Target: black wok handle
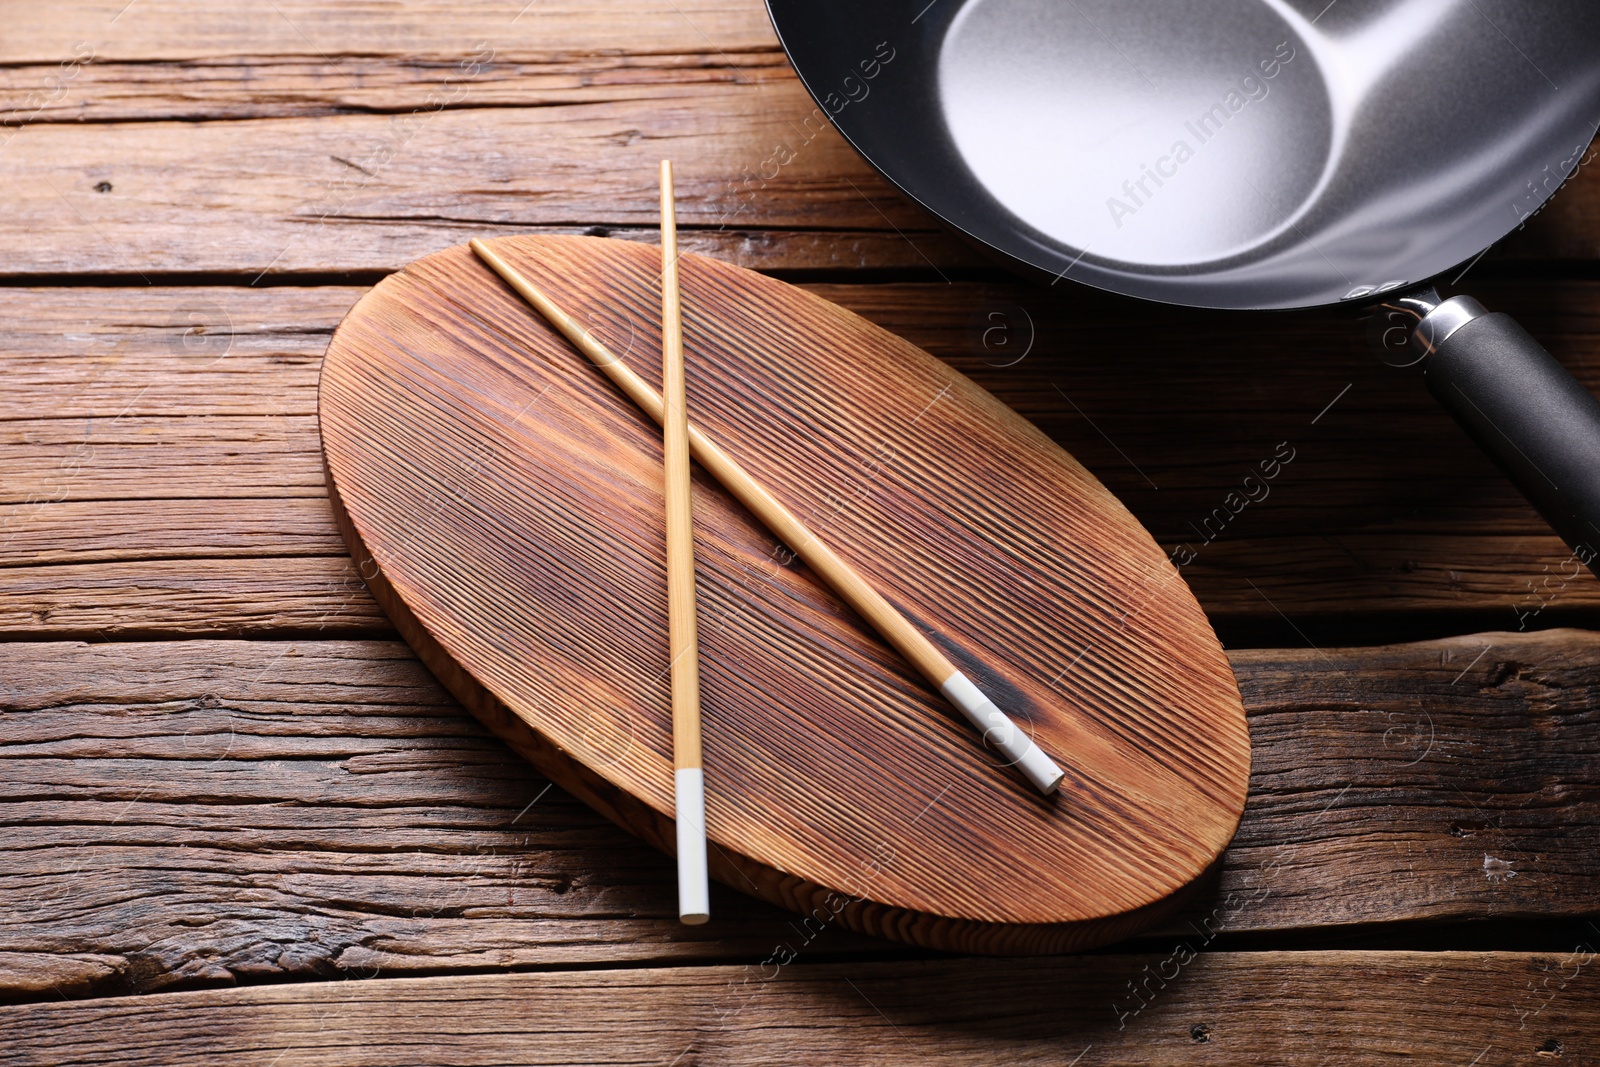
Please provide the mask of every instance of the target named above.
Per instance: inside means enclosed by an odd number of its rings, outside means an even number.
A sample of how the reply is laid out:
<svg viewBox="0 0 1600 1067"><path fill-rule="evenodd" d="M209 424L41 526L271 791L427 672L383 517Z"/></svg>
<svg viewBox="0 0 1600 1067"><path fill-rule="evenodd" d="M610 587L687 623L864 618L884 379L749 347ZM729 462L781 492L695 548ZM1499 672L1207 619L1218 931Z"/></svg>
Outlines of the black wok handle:
<svg viewBox="0 0 1600 1067"><path fill-rule="evenodd" d="M1488 453L1570 547L1576 558L1600 576L1600 402L1568 373L1530 334L1505 313L1489 313L1470 297L1456 297L1442 303L1420 321L1412 335L1413 346L1426 353L1424 372L1428 388L1484 451Z"/></svg>

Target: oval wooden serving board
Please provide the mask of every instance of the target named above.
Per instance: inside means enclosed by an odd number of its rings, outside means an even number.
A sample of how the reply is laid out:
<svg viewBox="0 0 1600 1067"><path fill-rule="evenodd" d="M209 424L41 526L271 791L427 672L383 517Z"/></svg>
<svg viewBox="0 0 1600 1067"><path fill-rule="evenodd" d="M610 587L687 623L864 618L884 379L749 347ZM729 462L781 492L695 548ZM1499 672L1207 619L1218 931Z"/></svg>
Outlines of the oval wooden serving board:
<svg viewBox="0 0 1600 1067"><path fill-rule="evenodd" d="M1239 823L1249 769L1248 735L1236 682L1213 631L1172 563L1120 503L1064 451L996 399L930 355L849 312L786 283L690 254L682 269L690 418L861 572L1068 771L1061 794L1045 799L999 761L960 715L698 467L693 488L711 869L717 880L829 923L942 949L1012 953L1072 950L1125 936L1165 911L1217 859ZM658 848L674 847L661 438L655 426L464 246L422 258L364 295L333 336L321 377L320 420L336 511L363 573L407 640L461 701L553 780ZM659 389L659 248L576 236L500 239L499 252Z"/></svg>

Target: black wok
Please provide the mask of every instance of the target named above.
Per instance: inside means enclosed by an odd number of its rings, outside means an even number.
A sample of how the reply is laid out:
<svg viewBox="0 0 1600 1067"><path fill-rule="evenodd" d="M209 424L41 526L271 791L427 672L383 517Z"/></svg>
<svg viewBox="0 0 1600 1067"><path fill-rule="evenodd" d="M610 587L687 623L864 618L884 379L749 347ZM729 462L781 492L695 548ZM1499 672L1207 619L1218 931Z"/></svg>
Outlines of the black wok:
<svg viewBox="0 0 1600 1067"><path fill-rule="evenodd" d="M1512 479L1585 563L1600 574L1600 405L1517 323L1463 295L1443 301L1432 285L1523 224L1586 159L1600 119L1600 3L1590 0L1142 0L767 0L781 42L819 107L875 168L944 223L1021 271L1053 284L1065 280L1143 299L1200 307L1273 310L1339 304L1372 309L1423 366L1429 388Z"/></svg>

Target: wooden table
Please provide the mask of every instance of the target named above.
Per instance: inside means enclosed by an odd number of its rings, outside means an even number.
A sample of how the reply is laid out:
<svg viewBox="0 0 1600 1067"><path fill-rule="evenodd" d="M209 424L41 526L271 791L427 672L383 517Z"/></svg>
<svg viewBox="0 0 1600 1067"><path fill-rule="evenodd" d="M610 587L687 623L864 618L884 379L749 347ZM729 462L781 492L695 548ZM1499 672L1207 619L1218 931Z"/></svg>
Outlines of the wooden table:
<svg viewBox="0 0 1600 1067"><path fill-rule="evenodd" d="M1330 313L1257 318L1134 307L1096 294L1016 284L942 233L818 124L756 0L202 4L197 0L69 0L6 7L0 66L0 310L0 631L4 814L0 837L0 1064L720 1063L1582 1063L1600 1060L1600 632L1600 588L1442 414L1415 377L1371 357L1355 324ZM677 924L671 864L544 783L465 715L397 639L352 568L328 513L314 411L318 363L331 329L367 285L413 258L479 234L584 232L653 241L656 160L677 160L683 245L796 280L906 336L982 382L1077 454L1172 549L1228 646L1251 714L1255 759L1251 804L1217 880L1184 915L1139 940L1088 956L1024 960L948 958L848 935L719 889L709 927ZM1589 386L1600 388L1600 181L1587 172L1467 279L1488 305L1518 313ZM1283 464L1265 494L1243 478L1275 455Z"/></svg>

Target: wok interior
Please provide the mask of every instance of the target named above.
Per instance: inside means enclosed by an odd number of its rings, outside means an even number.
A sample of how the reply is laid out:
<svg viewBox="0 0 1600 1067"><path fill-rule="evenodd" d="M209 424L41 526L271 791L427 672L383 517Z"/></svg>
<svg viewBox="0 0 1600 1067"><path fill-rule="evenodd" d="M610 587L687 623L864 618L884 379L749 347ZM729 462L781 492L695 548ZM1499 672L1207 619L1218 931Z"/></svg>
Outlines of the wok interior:
<svg viewBox="0 0 1600 1067"><path fill-rule="evenodd" d="M1151 266L1174 266L1230 259L1279 238L1311 201L1329 161L1334 131L1327 83L1293 25L1267 3L1238 4L1175 27L1162 7L1115 0L1077 0L1069 5L1037 0L976 0L961 11L946 34L938 65L940 99L953 142L967 166L1003 207L1058 242L1108 260Z"/></svg>

